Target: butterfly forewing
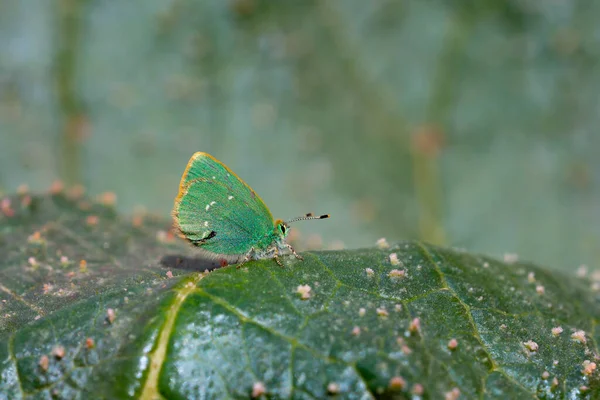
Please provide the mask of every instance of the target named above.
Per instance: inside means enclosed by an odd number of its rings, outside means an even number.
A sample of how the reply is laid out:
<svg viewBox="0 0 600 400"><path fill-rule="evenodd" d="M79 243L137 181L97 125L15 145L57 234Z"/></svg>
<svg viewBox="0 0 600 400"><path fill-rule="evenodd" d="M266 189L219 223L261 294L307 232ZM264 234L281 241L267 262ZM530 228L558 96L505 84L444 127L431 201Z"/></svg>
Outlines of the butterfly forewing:
<svg viewBox="0 0 600 400"><path fill-rule="evenodd" d="M177 198L174 211L179 230L188 240L208 251L221 254L244 254L261 238L271 233L274 227L272 215L258 195L236 175L216 159L205 153L196 153L189 162L180 184L180 192Z"/></svg>

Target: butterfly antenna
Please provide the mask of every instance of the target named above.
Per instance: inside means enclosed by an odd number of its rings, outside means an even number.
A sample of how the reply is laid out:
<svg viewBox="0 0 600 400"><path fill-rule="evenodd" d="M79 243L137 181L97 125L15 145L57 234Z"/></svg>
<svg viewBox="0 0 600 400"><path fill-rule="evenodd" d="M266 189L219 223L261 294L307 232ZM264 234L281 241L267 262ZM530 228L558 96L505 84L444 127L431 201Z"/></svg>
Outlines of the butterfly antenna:
<svg viewBox="0 0 600 400"><path fill-rule="evenodd" d="M308 213L303 216L291 219L291 220L286 221L286 225L287 224L298 221L304 220L323 219L329 218L330 216L329 214L325 214L317 216L316 216L311 213Z"/></svg>

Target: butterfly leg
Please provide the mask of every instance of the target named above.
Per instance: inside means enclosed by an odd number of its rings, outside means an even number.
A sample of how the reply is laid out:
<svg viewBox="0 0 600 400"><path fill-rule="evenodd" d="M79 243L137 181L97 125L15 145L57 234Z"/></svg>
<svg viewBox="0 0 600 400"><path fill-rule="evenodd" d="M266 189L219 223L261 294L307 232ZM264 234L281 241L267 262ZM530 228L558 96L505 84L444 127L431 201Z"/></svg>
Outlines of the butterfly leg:
<svg viewBox="0 0 600 400"><path fill-rule="evenodd" d="M284 265L279 258L279 251L277 247L274 247L274 258L277 263L280 267L284 268Z"/></svg>
<svg viewBox="0 0 600 400"><path fill-rule="evenodd" d="M303 260L303 257L297 253L296 252L294 248L289 244L286 244L287 247L297 259L302 260Z"/></svg>
<svg viewBox="0 0 600 400"><path fill-rule="evenodd" d="M241 268L244 264L251 260L253 255L255 252L255 250L253 246L247 253L241 263L240 263L236 266L236 270L237 269Z"/></svg>

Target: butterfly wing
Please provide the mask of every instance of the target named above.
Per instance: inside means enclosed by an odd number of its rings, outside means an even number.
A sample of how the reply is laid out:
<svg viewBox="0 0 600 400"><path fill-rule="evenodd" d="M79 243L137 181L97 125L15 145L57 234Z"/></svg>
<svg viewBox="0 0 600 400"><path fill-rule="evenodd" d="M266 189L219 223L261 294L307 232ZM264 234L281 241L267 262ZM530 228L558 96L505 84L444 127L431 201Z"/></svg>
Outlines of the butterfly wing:
<svg viewBox="0 0 600 400"><path fill-rule="evenodd" d="M182 177L173 212L173 216L180 235L192 243L211 253L234 256L246 254L259 240L273 231L274 223L272 215L260 197L244 182L226 166L207 153L198 152L192 156Z"/></svg>

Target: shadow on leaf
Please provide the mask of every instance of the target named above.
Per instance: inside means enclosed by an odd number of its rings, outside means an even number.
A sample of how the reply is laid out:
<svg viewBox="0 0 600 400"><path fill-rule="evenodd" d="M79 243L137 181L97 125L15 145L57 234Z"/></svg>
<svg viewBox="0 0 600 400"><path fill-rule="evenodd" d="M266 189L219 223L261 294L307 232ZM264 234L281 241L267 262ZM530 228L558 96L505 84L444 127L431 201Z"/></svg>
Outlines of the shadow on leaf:
<svg viewBox="0 0 600 400"><path fill-rule="evenodd" d="M192 257L188 257L180 255L173 255L166 255L160 259L160 263L163 267L171 269L176 269L202 272L215 270L221 267L220 263L217 261L204 258Z"/></svg>

